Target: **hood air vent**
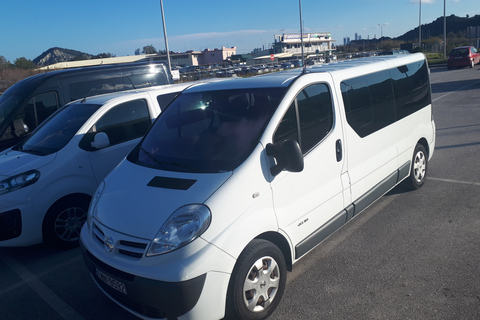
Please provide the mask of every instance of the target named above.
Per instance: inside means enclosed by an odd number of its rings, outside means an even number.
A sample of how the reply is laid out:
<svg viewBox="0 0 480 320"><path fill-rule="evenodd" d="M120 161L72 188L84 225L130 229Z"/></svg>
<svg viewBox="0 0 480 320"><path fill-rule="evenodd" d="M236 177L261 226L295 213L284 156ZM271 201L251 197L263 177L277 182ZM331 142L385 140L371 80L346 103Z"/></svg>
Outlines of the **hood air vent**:
<svg viewBox="0 0 480 320"><path fill-rule="evenodd" d="M188 190L197 180L186 179L172 178L155 176L148 184L148 186L160 188L170 189L183 190Z"/></svg>

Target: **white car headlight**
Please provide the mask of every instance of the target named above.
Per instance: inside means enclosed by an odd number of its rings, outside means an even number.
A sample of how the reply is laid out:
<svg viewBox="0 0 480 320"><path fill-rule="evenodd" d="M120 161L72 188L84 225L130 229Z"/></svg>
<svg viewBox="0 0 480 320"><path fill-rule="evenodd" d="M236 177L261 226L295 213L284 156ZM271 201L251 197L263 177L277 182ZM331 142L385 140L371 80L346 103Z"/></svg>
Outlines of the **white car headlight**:
<svg viewBox="0 0 480 320"><path fill-rule="evenodd" d="M87 216L87 223L90 228L91 226L91 219L96 208L96 207L98 200L103 192L105 188L105 183L103 180L98 187L90 203L90 204Z"/></svg>
<svg viewBox="0 0 480 320"><path fill-rule="evenodd" d="M166 253L182 247L191 242L202 235L209 226L211 219L211 212L207 206L200 204L190 204L182 207L176 210L169 218L157 233L148 250L147 256L152 256Z"/></svg>
<svg viewBox="0 0 480 320"><path fill-rule="evenodd" d="M0 181L0 195L8 193L25 187L30 185L34 183L38 180L40 176L40 172L36 170L32 170L16 175Z"/></svg>

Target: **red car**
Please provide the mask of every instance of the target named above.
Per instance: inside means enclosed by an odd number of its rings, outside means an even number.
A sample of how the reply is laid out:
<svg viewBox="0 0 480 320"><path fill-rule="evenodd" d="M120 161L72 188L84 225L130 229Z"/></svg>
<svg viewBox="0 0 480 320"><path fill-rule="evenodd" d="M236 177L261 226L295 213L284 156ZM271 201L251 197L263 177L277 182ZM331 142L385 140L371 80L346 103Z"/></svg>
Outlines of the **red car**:
<svg viewBox="0 0 480 320"><path fill-rule="evenodd" d="M464 67L468 66L472 68L475 66L473 65L480 63L480 54L475 47L471 46L464 46L462 47L458 47L453 49L450 53L447 63L447 68L450 69L454 67Z"/></svg>

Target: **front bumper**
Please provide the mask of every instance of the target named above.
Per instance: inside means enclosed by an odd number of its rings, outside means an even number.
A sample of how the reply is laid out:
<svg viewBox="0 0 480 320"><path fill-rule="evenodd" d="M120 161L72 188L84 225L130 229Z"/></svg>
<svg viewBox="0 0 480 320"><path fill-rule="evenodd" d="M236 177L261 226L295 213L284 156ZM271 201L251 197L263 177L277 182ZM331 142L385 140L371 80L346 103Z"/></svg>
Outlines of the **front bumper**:
<svg viewBox="0 0 480 320"><path fill-rule="evenodd" d="M82 251L85 262L95 282L106 295L126 309L144 317L162 319L175 319L191 310L195 306L199 299L204 285L206 276L205 274L186 281L176 282L167 282L144 278L118 270L105 264L88 252L82 244Z"/></svg>
<svg viewBox="0 0 480 320"><path fill-rule="evenodd" d="M29 191L23 189L0 196L0 247L10 247L27 246L37 244L43 242L42 233L42 225L46 209L39 205L34 205L31 200Z"/></svg>
<svg viewBox="0 0 480 320"><path fill-rule="evenodd" d="M95 283L104 293L121 307L143 319L183 319L181 320L219 319L224 317L227 288L235 262L233 258L215 246L199 238L182 248L167 254L150 257L145 256L148 240L136 238L120 233L101 225L97 220L90 224L86 223L82 229L80 242L85 262ZM114 239L112 248L105 245Z"/></svg>

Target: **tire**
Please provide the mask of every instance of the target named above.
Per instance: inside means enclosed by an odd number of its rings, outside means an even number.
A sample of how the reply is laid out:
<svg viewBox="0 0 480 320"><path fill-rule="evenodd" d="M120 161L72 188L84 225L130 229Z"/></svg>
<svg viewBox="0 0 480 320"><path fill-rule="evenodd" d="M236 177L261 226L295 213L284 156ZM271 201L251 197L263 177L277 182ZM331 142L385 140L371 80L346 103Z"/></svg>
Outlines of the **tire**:
<svg viewBox="0 0 480 320"><path fill-rule="evenodd" d="M426 149L423 145L417 144L414 152L411 165L410 176L406 180L406 187L411 190L416 190L423 186L426 180L428 164L428 157Z"/></svg>
<svg viewBox="0 0 480 320"><path fill-rule="evenodd" d="M54 204L47 213L43 225L43 231L44 241L56 243L58 245L63 248L70 248L75 247L79 244L80 232L82 227L87 218L88 207L90 201L85 197L76 197L74 198L68 198Z"/></svg>
<svg viewBox="0 0 480 320"><path fill-rule="evenodd" d="M227 294L226 319L258 320L267 318L275 309L282 298L285 287L287 270L285 259L279 248L269 241L257 239L251 242L244 250L239 257L236 264L231 277Z"/></svg>

